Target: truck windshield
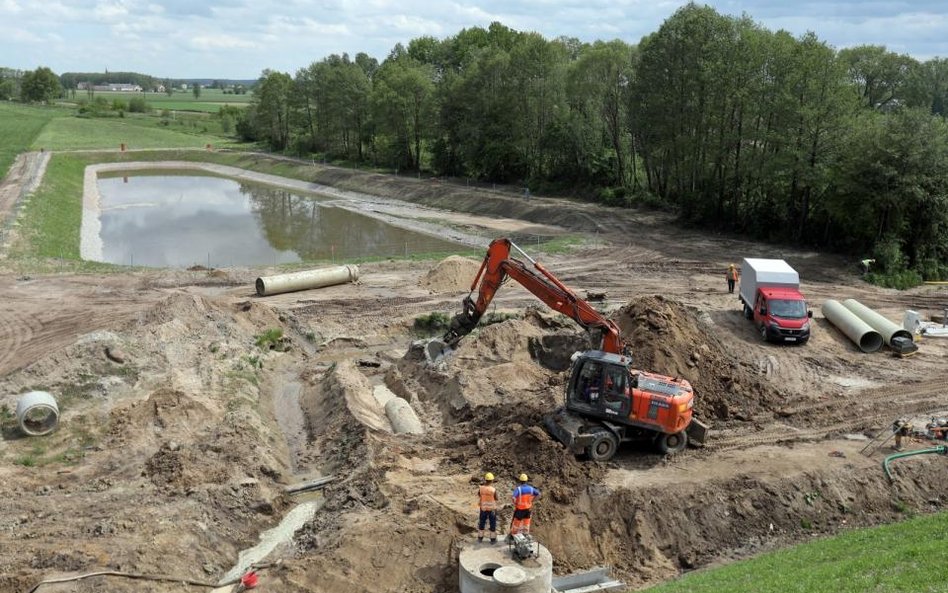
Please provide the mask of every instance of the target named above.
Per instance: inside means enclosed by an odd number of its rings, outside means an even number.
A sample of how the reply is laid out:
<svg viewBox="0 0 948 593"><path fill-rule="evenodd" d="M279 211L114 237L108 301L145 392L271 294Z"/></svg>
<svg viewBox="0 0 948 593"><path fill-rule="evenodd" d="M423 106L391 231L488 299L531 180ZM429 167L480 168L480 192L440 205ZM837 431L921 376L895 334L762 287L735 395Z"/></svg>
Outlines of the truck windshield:
<svg viewBox="0 0 948 593"><path fill-rule="evenodd" d="M771 315L782 318L791 319L798 319L807 316L805 301L789 300L769 300L769 307Z"/></svg>

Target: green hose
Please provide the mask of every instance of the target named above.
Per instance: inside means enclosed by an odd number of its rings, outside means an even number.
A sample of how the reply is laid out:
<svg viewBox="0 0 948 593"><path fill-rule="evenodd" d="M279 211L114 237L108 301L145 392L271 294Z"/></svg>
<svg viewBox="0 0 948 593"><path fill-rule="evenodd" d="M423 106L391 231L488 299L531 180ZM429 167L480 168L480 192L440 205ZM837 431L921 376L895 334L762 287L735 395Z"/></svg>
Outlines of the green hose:
<svg viewBox="0 0 948 593"><path fill-rule="evenodd" d="M917 455L926 454L937 454L948 455L948 446L941 445L935 447L904 452L891 455L886 457L882 463L883 469L886 476L891 483L892 479L892 476L889 469L889 462L901 458Z"/></svg>

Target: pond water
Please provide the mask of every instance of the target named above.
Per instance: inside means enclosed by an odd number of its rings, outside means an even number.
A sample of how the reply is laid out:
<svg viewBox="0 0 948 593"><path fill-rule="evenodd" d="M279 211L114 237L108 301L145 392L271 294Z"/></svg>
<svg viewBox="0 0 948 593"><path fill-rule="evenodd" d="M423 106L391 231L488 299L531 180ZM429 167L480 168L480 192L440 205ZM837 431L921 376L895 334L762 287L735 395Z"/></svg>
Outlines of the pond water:
<svg viewBox="0 0 948 593"><path fill-rule="evenodd" d="M282 189L189 172L177 174L161 173L100 173L98 181L101 209L102 261L119 264L165 267L255 265L299 262L305 260L345 260L373 256L403 256L407 254L458 251L458 245L438 238L393 226L385 222L331 205L332 198L301 194Z"/></svg>

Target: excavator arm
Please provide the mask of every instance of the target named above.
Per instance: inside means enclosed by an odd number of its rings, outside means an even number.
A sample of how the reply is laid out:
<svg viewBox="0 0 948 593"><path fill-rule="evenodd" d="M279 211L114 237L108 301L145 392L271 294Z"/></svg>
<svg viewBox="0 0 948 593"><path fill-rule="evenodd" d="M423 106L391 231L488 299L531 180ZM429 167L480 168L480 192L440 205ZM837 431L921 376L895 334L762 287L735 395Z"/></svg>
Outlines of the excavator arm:
<svg viewBox="0 0 948 593"><path fill-rule="evenodd" d="M471 293L463 301L463 312L453 318L449 330L442 340L451 347L474 329L493 299L497 291L508 278L514 279L551 308L571 318L586 330L596 329L602 332L602 343L599 350L617 354L628 354L620 335L618 326L598 312L586 301L577 297L573 292L540 264L531 258L508 238L493 240L471 286ZM513 249L519 252L530 264L510 256ZM476 289L478 294L475 301L471 296Z"/></svg>

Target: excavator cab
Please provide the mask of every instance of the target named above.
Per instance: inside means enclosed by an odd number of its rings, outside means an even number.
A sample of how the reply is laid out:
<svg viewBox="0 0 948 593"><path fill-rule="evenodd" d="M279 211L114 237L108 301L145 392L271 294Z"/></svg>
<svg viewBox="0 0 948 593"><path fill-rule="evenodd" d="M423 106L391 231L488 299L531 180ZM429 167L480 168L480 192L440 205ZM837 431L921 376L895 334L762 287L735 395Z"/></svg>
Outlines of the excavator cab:
<svg viewBox="0 0 948 593"><path fill-rule="evenodd" d="M567 408L592 416L619 421L629 416L632 408L631 389L631 376L629 370L630 359L625 356L610 354L598 351L590 351L579 356L574 362L573 370L567 389Z"/></svg>

